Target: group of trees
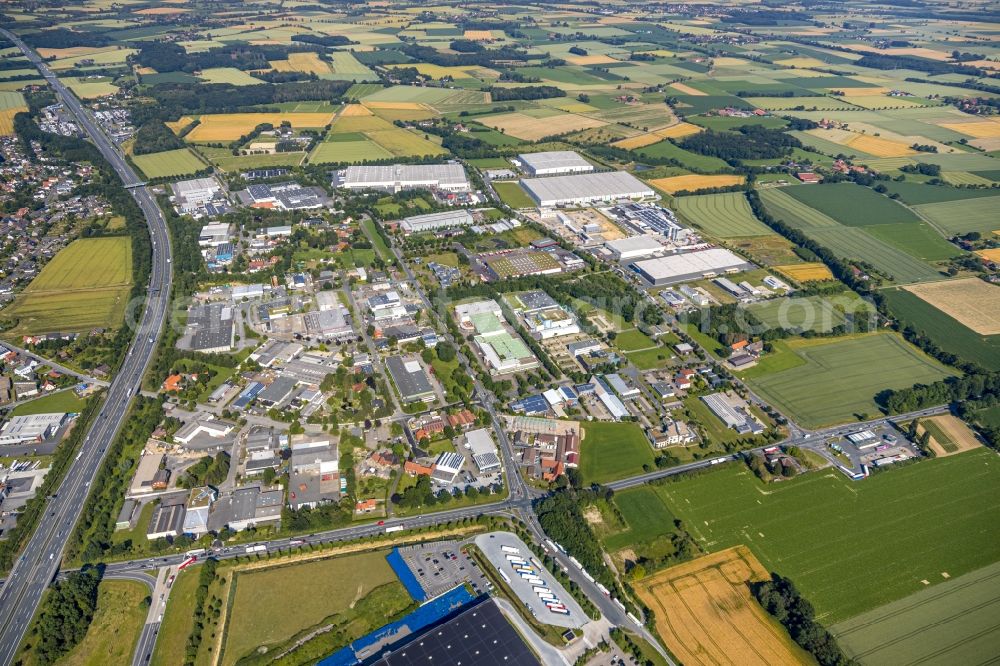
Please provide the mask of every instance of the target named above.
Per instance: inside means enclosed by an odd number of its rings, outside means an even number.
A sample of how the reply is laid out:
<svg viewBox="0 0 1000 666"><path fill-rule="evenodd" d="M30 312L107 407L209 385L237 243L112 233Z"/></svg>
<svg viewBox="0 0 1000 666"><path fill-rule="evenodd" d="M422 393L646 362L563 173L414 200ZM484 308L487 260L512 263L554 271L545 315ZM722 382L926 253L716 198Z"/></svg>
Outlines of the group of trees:
<svg viewBox="0 0 1000 666"><path fill-rule="evenodd" d="M185 147L185 143L159 119L152 119L138 127L132 150L133 155L141 155L177 149Z"/></svg>
<svg viewBox="0 0 1000 666"><path fill-rule="evenodd" d="M565 97L567 93L563 90L554 86L544 85L511 88L492 86L488 90L492 97L493 101L498 102L514 100L533 100L551 98Z"/></svg>
<svg viewBox="0 0 1000 666"><path fill-rule="evenodd" d="M65 580L55 582L44 600L38 620L34 625L32 637L28 641L37 641L32 645L37 662L42 665L53 664L82 641L86 634L96 609L99 585L103 571L95 567L85 567L78 572L71 573Z"/></svg>
<svg viewBox="0 0 1000 666"><path fill-rule="evenodd" d="M981 75L981 69L967 65L963 65L945 61L937 61L913 56L901 55L873 54L867 54L853 63L858 66L884 70L906 69L920 71L933 75L952 73L974 76Z"/></svg>
<svg viewBox="0 0 1000 666"><path fill-rule="evenodd" d="M287 102L325 100L333 102L339 101L353 83L349 81L333 81L316 79L279 85L268 83L244 86L236 86L224 83L195 85L179 83L165 83L154 86L148 93L157 103L150 106L150 112L155 112L162 120L174 120L184 114L227 113L264 105ZM267 109L254 108L254 112Z"/></svg>
<svg viewBox="0 0 1000 666"><path fill-rule="evenodd" d="M821 666L847 666L852 663L842 652L831 634L814 619L814 610L811 604L801 596L791 581L776 574L772 574L771 580L751 583L751 591L759 603L788 630L793 639L803 648L812 654Z"/></svg>
<svg viewBox="0 0 1000 666"><path fill-rule="evenodd" d="M587 571L608 588L614 587L613 577L604 563L602 549L599 542L589 528L581 507L584 502L596 500L599 496L607 500L612 499L613 493L610 489L582 490L567 487L559 490L539 501L535 507L539 522L546 534L561 545L580 562Z"/></svg>
<svg viewBox="0 0 1000 666"><path fill-rule="evenodd" d="M190 466L179 480L179 485L188 489L204 485L217 486L226 480L230 467L230 457L228 453L219 451L214 457L206 455L199 459L194 465Z"/></svg>
<svg viewBox="0 0 1000 666"><path fill-rule="evenodd" d="M771 129L758 125L748 125L736 128L736 132L708 130L685 138L677 142L681 148L704 155L720 158L733 165L738 165L741 160L775 159L788 154L795 148L803 146L797 138L780 130Z"/></svg>
<svg viewBox="0 0 1000 666"><path fill-rule="evenodd" d="M942 404L980 398L990 395L1000 395L1000 372L991 373L974 373L959 377L951 377L929 384L918 384L908 388L886 391L877 397L889 414L900 414L915 411Z"/></svg>

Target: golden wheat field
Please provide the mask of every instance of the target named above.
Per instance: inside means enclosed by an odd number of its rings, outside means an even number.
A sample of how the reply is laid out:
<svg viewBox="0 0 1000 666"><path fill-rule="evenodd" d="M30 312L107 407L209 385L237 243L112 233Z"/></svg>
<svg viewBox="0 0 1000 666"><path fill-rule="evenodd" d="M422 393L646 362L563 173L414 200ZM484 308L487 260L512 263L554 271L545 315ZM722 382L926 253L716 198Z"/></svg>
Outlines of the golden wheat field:
<svg viewBox="0 0 1000 666"><path fill-rule="evenodd" d="M815 281L820 281L833 279L833 276L828 267L824 264L817 262L807 262L798 264L773 266L775 270L800 283Z"/></svg>
<svg viewBox="0 0 1000 666"><path fill-rule="evenodd" d="M743 184L744 180L744 175L726 174L712 175L691 174L657 179L649 181L653 186L671 194L681 191L695 191L703 189Z"/></svg>
<svg viewBox="0 0 1000 666"><path fill-rule="evenodd" d="M185 138L191 142L208 141L233 141L247 134L260 124L269 123L277 127L284 121L289 121L294 128L319 128L331 123L334 117L334 113L246 113L214 114L201 116L199 125L192 130Z"/></svg>
<svg viewBox="0 0 1000 666"><path fill-rule="evenodd" d="M1000 335L1000 286L988 283L973 277L908 286L904 288L944 313L981 335Z"/></svg>

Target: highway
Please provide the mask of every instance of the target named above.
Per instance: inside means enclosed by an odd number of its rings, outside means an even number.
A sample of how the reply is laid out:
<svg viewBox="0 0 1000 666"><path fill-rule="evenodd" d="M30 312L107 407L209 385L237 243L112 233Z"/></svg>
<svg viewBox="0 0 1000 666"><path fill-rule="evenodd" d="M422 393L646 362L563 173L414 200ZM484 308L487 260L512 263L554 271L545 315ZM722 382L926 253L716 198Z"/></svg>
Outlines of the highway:
<svg viewBox="0 0 1000 666"><path fill-rule="evenodd" d="M170 242L165 220L152 194L126 162L116 146L100 129L78 100L53 74L39 56L8 30L0 28L0 33L20 49L52 87L62 102L131 191L147 220L153 245L149 295L130 347L107 391L104 401L61 486L51 499L35 531L11 571L0 593L0 665L11 663L37 608L43 592L58 572L64 548L87 497L90 485L101 466L109 445L120 428L158 342L167 314L171 281Z"/></svg>

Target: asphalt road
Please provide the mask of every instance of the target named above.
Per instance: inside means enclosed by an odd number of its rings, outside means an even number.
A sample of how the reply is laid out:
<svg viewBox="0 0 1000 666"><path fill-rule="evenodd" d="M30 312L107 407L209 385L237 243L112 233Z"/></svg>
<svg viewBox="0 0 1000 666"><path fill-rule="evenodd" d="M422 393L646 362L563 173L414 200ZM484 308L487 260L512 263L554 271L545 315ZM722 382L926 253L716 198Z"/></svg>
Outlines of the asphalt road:
<svg viewBox="0 0 1000 666"><path fill-rule="evenodd" d="M78 100L53 74L39 56L8 30L0 29L1 33L19 48L49 83L70 112L131 191L146 218L153 243L153 252L149 294L131 346L107 392L104 402L61 486L51 499L35 532L17 561L0 593L0 664L10 664L35 612L43 592L57 574L64 547L85 502L91 482L101 466L108 446L120 427L158 341L167 315L167 300L171 285L170 244L165 220L151 193L140 185L142 181L124 160L118 149L100 129Z"/></svg>

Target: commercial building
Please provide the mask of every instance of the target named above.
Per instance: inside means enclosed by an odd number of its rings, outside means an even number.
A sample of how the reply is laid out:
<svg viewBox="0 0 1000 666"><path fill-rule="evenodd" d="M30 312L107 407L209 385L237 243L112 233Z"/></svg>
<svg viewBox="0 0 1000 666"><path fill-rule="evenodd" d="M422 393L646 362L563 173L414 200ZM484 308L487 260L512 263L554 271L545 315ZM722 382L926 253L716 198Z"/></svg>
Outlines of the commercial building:
<svg viewBox="0 0 1000 666"><path fill-rule="evenodd" d="M297 384L296 379L289 377L279 376L256 395L257 402L266 407L273 407L284 403L291 395Z"/></svg>
<svg viewBox="0 0 1000 666"><path fill-rule="evenodd" d="M435 393L427 374L420 362L414 357L406 358L399 356L393 356L386 359L386 365L403 403L410 403L419 401L432 402L435 398Z"/></svg>
<svg viewBox="0 0 1000 666"><path fill-rule="evenodd" d="M638 199L657 196L652 188L627 172L613 171L541 178L521 179L520 184L534 200L539 207L566 206L585 206L600 202L610 202L625 199Z"/></svg>
<svg viewBox="0 0 1000 666"><path fill-rule="evenodd" d="M231 228L229 224L223 223L211 223L203 226L199 235L199 245L203 247L217 247L229 242L230 238Z"/></svg>
<svg viewBox="0 0 1000 666"><path fill-rule="evenodd" d="M619 420L629 415L628 411L624 404L612 390L608 383L601 377L595 376L591 378L590 383L594 384L594 392L609 413L613 420Z"/></svg>
<svg viewBox="0 0 1000 666"><path fill-rule="evenodd" d="M258 184L250 185L247 189L236 193L241 202L252 207L285 210L315 209L323 206L327 197L321 188L311 187L305 187L296 182L286 182L275 184Z"/></svg>
<svg viewBox="0 0 1000 666"><path fill-rule="evenodd" d="M147 539L152 540L160 538L175 537L182 533L185 514L185 507L183 503L178 503L169 505L159 504L154 509L147 530Z"/></svg>
<svg viewBox="0 0 1000 666"><path fill-rule="evenodd" d="M744 400L734 394L721 392L700 397L718 419L740 434L757 434L763 431L763 425L750 412L748 406Z"/></svg>
<svg viewBox="0 0 1000 666"><path fill-rule="evenodd" d="M213 178L205 177L176 182L171 187L179 204L196 205L204 204L218 197L222 191L220 184Z"/></svg>
<svg viewBox="0 0 1000 666"><path fill-rule="evenodd" d="M630 266L651 285L658 286L705 278L711 278L724 273L736 273L754 268L752 264L727 249L719 248L711 248L702 250L639 261Z"/></svg>
<svg viewBox="0 0 1000 666"><path fill-rule="evenodd" d="M53 436L66 420L67 414L63 413L44 413L30 415L14 416L0 428L0 444L17 444L31 442L40 442Z"/></svg>
<svg viewBox="0 0 1000 666"><path fill-rule="evenodd" d="M182 530L186 534L191 534L197 537L208 532L208 521L211 505L216 496L216 491L206 486L192 489L188 496Z"/></svg>
<svg viewBox="0 0 1000 666"><path fill-rule="evenodd" d="M326 502L335 502L339 500L341 488L339 466L338 446L327 439L318 439L292 443L291 448L290 475L288 489L288 501L291 508L296 509L308 507L312 508Z"/></svg>
<svg viewBox="0 0 1000 666"><path fill-rule="evenodd" d="M653 256L664 253L666 249L655 237L647 235L639 235L605 242L605 247L609 250L616 261L632 261Z"/></svg>
<svg viewBox="0 0 1000 666"><path fill-rule="evenodd" d="M219 450L226 448L233 443L233 438L228 437L233 431L235 427L232 423L225 422L217 419L200 417L186 423L174 433L173 439L189 449L195 449L200 451Z"/></svg>
<svg viewBox="0 0 1000 666"><path fill-rule="evenodd" d="M595 167L575 151L549 151L545 152L519 154L518 159L522 165L522 170L529 175L536 176L593 172Z"/></svg>
<svg viewBox="0 0 1000 666"><path fill-rule="evenodd" d="M229 352L235 341L235 334L232 307L222 303L209 303L201 305L192 305L188 311L187 327L189 336L187 348L207 353Z"/></svg>
<svg viewBox="0 0 1000 666"><path fill-rule="evenodd" d="M365 189L377 189L398 192L403 190L419 188L432 188L465 193L471 189L464 169L460 163L445 163L444 164L412 165L352 166L338 173L333 186L356 190Z"/></svg>
<svg viewBox="0 0 1000 666"><path fill-rule="evenodd" d="M431 477L436 482L443 485L448 485L452 484L464 465L464 458L461 454L454 452L442 452L436 459Z"/></svg>
<svg viewBox="0 0 1000 666"><path fill-rule="evenodd" d="M235 531L241 531L253 526L279 522L283 505L283 491L279 489L265 491L257 486L246 486L219 497L211 506L208 521L208 531L217 532L227 527Z"/></svg>
<svg viewBox="0 0 1000 666"><path fill-rule="evenodd" d="M463 228L471 225L475 222L472 214L466 209L455 210L408 217L402 220L401 227L405 233L421 233L430 231Z"/></svg>
<svg viewBox="0 0 1000 666"><path fill-rule="evenodd" d="M497 447L488 428L483 428L471 431L466 434L466 447L471 451L473 461L481 474L491 474L499 472L501 468L501 462L497 453Z"/></svg>

